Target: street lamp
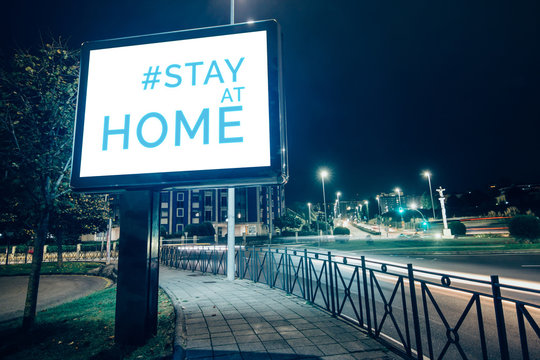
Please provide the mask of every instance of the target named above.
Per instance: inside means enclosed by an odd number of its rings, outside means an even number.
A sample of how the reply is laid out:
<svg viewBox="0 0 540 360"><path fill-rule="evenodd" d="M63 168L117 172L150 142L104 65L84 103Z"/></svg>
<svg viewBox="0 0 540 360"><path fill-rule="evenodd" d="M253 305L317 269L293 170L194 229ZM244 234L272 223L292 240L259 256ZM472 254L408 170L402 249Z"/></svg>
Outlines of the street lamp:
<svg viewBox="0 0 540 360"><path fill-rule="evenodd" d="M380 236L382 237L381 224L382 220L381 215L380 198L378 194L376 197L376 198L378 206L378 224Z"/></svg>
<svg viewBox="0 0 540 360"><path fill-rule="evenodd" d="M396 188L393 190L397 193L398 197L399 204L400 208L402 206L401 201L401 195L400 197L401 190L400 188Z"/></svg>
<svg viewBox="0 0 540 360"><path fill-rule="evenodd" d="M341 217L340 202L340 197L342 194L342 193L338 191L336 194L337 198L337 216L340 217Z"/></svg>
<svg viewBox="0 0 540 360"><path fill-rule="evenodd" d="M325 189L324 185L325 177L326 179L329 175L328 171L326 170L321 170L320 173L322 183L323 201L324 206L325 224L325 229L326 233L328 231L327 226L328 228L327 215L326 202L325 193Z"/></svg>
<svg viewBox="0 0 540 360"><path fill-rule="evenodd" d="M430 194L431 201L433 214L433 218L436 219L435 211L434 206L433 195L432 191L432 187L430 177L431 179L431 173L428 171L424 171L423 175L428 178L428 179Z"/></svg>
<svg viewBox="0 0 540 360"><path fill-rule="evenodd" d="M399 206L399 210L401 218L401 222L402 228L404 227L403 212L403 210L401 202L401 195L400 197L401 189L399 188L395 188L394 190L398 195Z"/></svg>
<svg viewBox="0 0 540 360"><path fill-rule="evenodd" d="M409 209L417 211L421 216L425 225L429 224L428 223L428 222L422 213L422 212L419 211L417 207L418 207L416 203L411 203L408 208Z"/></svg>
<svg viewBox="0 0 540 360"><path fill-rule="evenodd" d="M366 204L367 221L368 223L369 221L369 208L368 204L370 203L366 200L364 202L365 206Z"/></svg>

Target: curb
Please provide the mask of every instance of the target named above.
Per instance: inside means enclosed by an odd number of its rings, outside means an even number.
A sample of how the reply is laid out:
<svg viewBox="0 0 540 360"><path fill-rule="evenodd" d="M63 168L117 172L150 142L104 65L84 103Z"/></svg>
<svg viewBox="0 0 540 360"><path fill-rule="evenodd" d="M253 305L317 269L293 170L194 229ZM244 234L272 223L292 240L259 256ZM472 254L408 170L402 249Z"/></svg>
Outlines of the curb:
<svg viewBox="0 0 540 360"><path fill-rule="evenodd" d="M182 360L186 359L186 353L185 349L187 342L187 336L185 314L181 305L178 298L174 294L168 287L160 285L172 302L175 313L176 318L175 327L175 332L173 348L173 353L172 360Z"/></svg>

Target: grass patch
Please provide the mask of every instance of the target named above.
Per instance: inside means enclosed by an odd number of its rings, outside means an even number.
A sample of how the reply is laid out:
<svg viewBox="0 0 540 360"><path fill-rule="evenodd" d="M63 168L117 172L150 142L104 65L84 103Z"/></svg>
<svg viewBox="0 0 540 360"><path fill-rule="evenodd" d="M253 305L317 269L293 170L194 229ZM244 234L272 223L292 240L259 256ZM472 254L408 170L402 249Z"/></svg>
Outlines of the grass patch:
<svg viewBox="0 0 540 360"><path fill-rule="evenodd" d="M529 250L540 249L540 244L522 244L508 238L479 238L445 239L379 239L375 238L370 243L362 240L343 243L325 243L320 246L326 249L346 251L362 251L383 254L409 254L439 252L472 252L477 253L497 251L518 250Z"/></svg>
<svg viewBox="0 0 540 360"><path fill-rule="evenodd" d="M143 346L138 348L118 346L114 344L114 327L116 296L116 287L102 290L83 298L38 313L34 330L30 336L23 335L20 330L20 319L7 322L0 324L0 337L2 341L0 347L0 359L38 359L42 360L63 359L160 359L172 357L175 320L174 310L170 300L163 291L159 289L158 318L158 333Z"/></svg>
<svg viewBox="0 0 540 360"><path fill-rule="evenodd" d="M64 262L63 267L58 267L57 262L48 262L46 263L42 263L41 274L86 274L90 270L96 268L101 265L99 262ZM32 263L26 264L0 265L0 276L29 275Z"/></svg>

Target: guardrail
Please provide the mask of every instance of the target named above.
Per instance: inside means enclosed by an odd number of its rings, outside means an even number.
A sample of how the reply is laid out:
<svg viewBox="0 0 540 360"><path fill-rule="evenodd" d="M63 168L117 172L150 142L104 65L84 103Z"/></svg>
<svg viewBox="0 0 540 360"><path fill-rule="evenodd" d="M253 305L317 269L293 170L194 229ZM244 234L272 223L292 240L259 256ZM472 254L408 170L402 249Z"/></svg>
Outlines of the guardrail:
<svg viewBox="0 0 540 360"><path fill-rule="evenodd" d="M471 278L416 269L411 264L403 265L369 260L363 256L359 258L338 256L332 254L283 248L237 247L235 252L236 276L278 288L302 298L328 311L333 315L361 327L374 337L393 347L409 358L422 359L471 359L527 359L536 358L540 352L540 290L500 282L498 276ZM216 274L226 274L226 247L182 247L168 245L161 248L160 259L162 264L181 269Z"/></svg>
<svg viewBox="0 0 540 360"><path fill-rule="evenodd" d="M62 254L63 261L102 261L107 259L107 254L105 250L101 251L86 251L64 252ZM6 259L6 254L0 254L0 265L32 263L33 254L28 252L23 253L11 253L7 254L7 262ZM43 262L56 262L58 259L58 252L48 252L43 254ZM118 260L118 250L110 251L110 256L111 260Z"/></svg>

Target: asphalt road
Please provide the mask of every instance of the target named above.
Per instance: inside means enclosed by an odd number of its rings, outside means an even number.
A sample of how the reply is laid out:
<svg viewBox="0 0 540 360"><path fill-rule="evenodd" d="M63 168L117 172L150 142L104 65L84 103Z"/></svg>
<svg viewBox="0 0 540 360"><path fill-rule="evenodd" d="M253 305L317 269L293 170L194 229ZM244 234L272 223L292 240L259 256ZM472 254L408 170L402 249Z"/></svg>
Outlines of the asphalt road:
<svg viewBox="0 0 540 360"><path fill-rule="evenodd" d="M41 275L40 282L37 309L38 311L65 303L90 294L105 287L110 284L109 280L105 278L95 276L75 275ZM4 321L23 316L28 281L28 276L6 276L0 278L0 321Z"/></svg>
<svg viewBox="0 0 540 360"><path fill-rule="evenodd" d="M500 275L498 277L519 280L523 280L540 283L540 253L534 254L495 254L463 255L397 255L393 256L389 255L367 255L366 257L372 259L389 262L394 262L404 264L412 263L416 267L423 267L442 272L452 272L466 274L487 275ZM350 256L358 256L363 255L359 252L342 252L342 254Z"/></svg>

